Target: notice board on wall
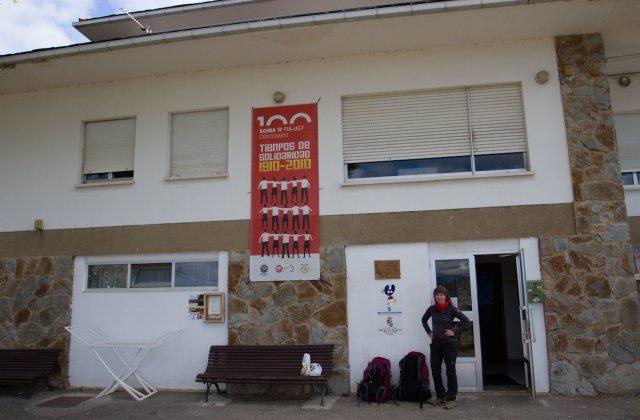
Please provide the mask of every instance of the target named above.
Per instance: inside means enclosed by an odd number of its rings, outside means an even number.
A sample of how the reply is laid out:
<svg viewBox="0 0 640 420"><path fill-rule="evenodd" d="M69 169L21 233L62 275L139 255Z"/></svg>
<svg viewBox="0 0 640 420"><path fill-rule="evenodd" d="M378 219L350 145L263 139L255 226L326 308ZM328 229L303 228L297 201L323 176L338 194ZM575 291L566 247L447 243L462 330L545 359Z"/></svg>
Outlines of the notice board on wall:
<svg viewBox="0 0 640 420"><path fill-rule="evenodd" d="M252 281L312 280L319 279L320 271L319 244L319 201L317 104L301 104L253 109L252 118L252 183L251 192L250 277Z"/></svg>

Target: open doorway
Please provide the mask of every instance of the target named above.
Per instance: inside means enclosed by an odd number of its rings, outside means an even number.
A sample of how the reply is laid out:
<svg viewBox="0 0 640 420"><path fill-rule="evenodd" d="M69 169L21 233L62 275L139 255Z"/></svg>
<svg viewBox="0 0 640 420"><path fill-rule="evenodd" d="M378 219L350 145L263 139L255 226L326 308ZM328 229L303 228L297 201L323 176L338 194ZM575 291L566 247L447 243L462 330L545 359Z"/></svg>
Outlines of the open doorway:
<svg viewBox="0 0 640 420"><path fill-rule="evenodd" d="M519 295L517 261L515 255L476 255L475 260L482 363L482 376L485 390L525 389L525 378L523 346L519 313Z"/></svg>

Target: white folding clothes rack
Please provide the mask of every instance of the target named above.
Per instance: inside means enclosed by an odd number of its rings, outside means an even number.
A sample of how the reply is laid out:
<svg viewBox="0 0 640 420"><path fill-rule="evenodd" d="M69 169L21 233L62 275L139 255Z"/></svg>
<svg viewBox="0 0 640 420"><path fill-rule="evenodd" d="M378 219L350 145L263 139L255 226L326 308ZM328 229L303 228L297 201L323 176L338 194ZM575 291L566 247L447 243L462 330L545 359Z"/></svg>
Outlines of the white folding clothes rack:
<svg viewBox="0 0 640 420"><path fill-rule="evenodd" d="M159 391L137 372L141 365L155 347L162 345L170 338L184 330L185 328L171 330L151 341L147 342L116 342L108 341L102 336L88 326L82 325L76 326L68 326L64 328L89 347L111 375L113 376L114 380L111 385L106 388L94 398L99 398L109 394L121 387L133 397L136 401L141 401L158 392ZM104 357L97 350L100 348L110 348L124 366L124 368L118 375L108 364ZM124 382L133 375L143 388L139 390ZM137 351L128 361L122 353L122 349L137 349Z"/></svg>

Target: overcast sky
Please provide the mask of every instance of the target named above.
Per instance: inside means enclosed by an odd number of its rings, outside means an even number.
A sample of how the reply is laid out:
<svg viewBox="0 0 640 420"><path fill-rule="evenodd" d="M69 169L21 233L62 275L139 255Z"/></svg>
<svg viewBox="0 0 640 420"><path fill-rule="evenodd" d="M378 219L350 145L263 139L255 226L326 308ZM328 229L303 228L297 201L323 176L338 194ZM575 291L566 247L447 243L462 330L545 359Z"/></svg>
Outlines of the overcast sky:
<svg viewBox="0 0 640 420"><path fill-rule="evenodd" d="M124 8L130 12L181 4L201 2L203 0L0 0L0 55L9 54L43 48L62 46L87 41L85 37L72 27L72 23L80 18L98 17L118 13L122 13L120 8Z"/></svg>

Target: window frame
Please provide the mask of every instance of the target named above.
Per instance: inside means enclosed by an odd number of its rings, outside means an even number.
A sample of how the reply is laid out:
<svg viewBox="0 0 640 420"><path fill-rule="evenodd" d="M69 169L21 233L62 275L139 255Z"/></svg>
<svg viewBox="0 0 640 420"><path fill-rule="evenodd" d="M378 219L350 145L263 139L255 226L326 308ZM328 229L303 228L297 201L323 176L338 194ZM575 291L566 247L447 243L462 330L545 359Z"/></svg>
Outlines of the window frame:
<svg viewBox="0 0 640 420"><path fill-rule="evenodd" d="M403 90L345 94L340 97L341 110L345 98L373 96L379 95L422 92L436 92L445 90L464 89L466 94L469 130L470 134L470 146L469 155L471 166L471 171L434 174L418 174L377 177L349 178L348 173L348 165L345 161L343 148L344 144L344 120L340 119L342 141L341 142L341 161L343 169L343 180L342 185L361 185L383 183L429 181L457 179L465 179L486 178L506 176L529 175L534 175L530 150L527 120L524 97L524 86L522 80L505 82L443 87L422 89L409 89ZM524 167L520 169L504 169L481 171L476 170L473 129L471 115L469 89L474 88L507 86L517 84L520 88L520 100L522 107L524 130L526 149L523 153ZM383 163L387 161L379 161Z"/></svg>
<svg viewBox="0 0 640 420"><path fill-rule="evenodd" d="M111 117L101 118L85 119L80 121L81 128L80 131L80 163L79 180L76 187L113 185L126 184L130 184L135 182L135 167L136 145L136 140L138 128L137 125L138 120L137 115L133 114L131 115L115 116ZM113 174L121 171L102 172L108 174L108 179L93 181L85 181L85 174L84 174L86 150L86 130L87 124L123 120L127 120L128 119L134 119L133 144L133 159L134 163L132 171L134 175L130 178L113 178Z"/></svg>
<svg viewBox="0 0 640 420"><path fill-rule="evenodd" d="M190 109L169 111L167 121L167 149L166 169L164 181L196 180L201 179L229 178L229 154L231 126L231 106L220 106L216 107L210 107ZM172 136L173 126L173 116L177 114L183 114L201 112L220 111L225 109L227 112L227 168L227 172L223 174L193 175L181 177L172 175L172 152L173 140Z"/></svg>
<svg viewBox="0 0 640 420"><path fill-rule="evenodd" d="M624 184L623 182L623 188L626 189L640 189L640 167L637 169L632 170L634 171L628 171L622 172L622 170L620 174L622 178L622 174L627 173L631 173L633 177L633 184Z"/></svg>
<svg viewBox="0 0 640 420"><path fill-rule="evenodd" d="M623 182L623 190L640 190L640 162L638 162L637 166L634 166L632 170L623 171L621 168L620 171L621 177L623 173L633 173L634 184L625 185ZM637 115L640 119L640 109L632 109L634 110L629 110L617 112L613 112L614 122L615 127L615 117L623 115ZM619 139L616 133L616 140L618 149L618 154L620 151ZM636 275L640 277L640 274Z"/></svg>
<svg viewBox="0 0 640 420"><path fill-rule="evenodd" d="M109 256L101 257L84 257L84 270L82 282L82 293L105 293L170 292L193 291L220 291L221 265L220 252L209 252L207 253L158 254L138 255ZM175 287L175 267L176 263L194 262L213 262L217 262L218 272L218 284L215 286L201 286ZM171 285L168 287L131 287L131 268L132 264L148 264L150 263L171 263ZM120 288L89 288L89 265L116 265L118 264L127 264L127 270L126 287Z"/></svg>

